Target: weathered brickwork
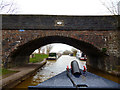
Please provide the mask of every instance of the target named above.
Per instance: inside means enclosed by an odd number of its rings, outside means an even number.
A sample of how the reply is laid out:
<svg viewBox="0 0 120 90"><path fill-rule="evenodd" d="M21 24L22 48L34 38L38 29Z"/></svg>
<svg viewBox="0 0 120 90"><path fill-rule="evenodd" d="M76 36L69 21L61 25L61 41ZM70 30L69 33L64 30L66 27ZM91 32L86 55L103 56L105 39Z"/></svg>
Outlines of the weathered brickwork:
<svg viewBox="0 0 120 90"><path fill-rule="evenodd" d="M31 41L36 41L34 40L50 36L58 36L62 37L73 38L73 39L86 42L86 45L89 44L96 48L102 52L102 48L106 48L107 50L106 54L110 56L109 57L102 61L103 58L98 58L101 59L97 61L97 59L95 58L96 61L92 60L93 58L87 62L88 65L92 65L93 64L97 65L96 63L100 63L98 65L97 67L100 69L104 67L103 66L107 69L105 70L111 69L109 68L114 66L113 65L115 66L118 61L120 51L119 50L119 40L118 38L119 34L118 30L117 32L113 31L76 31L72 32L74 31L54 30L26 30L21 32L18 30L4 30L2 31L3 41L2 39L3 47L3 62L5 63L7 59L8 61L6 62L11 62L12 59L9 60L9 55L13 54L15 50L21 46ZM54 42L54 40L52 40L48 42ZM68 44L71 45L73 45L72 42ZM35 45L33 44L35 48L36 46L36 42ZM79 45L78 43L74 43L76 46L76 44ZM42 42L38 42L38 44L40 43L44 43ZM87 51L89 51L89 46L88 49ZM78 47L78 49L82 49L80 48ZM23 47L23 51L25 50ZM25 61L26 63L28 62L26 61ZM98 52L93 52L96 53ZM83 46L82 48L84 48ZM94 64L92 63L94 62ZM83 50L84 52L84 49ZM29 54L28 55L29 57Z"/></svg>
<svg viewBox="0 0 120 90"><path fill-rule="evenodd" d="M22 32L21 32L18 30L3 30L3 51L7 54L3 54L7 56L8 56L10 52L15 51L13 50L17 48L17 46L27 43L27 42L35 39L38 38L50 36L63 36L73 38L87 42L91 44L92 44L99 49L103 48L105 44L105 40L106 36L103 36L109 32L105 31L101 32L95 31L73 31L75 32L71 31L56 31L58 30L54 31L48 30L49 31L35 30L29 30Z"/></svg>
<svg viewBox="0 0 120 90"><path fill-rule="evenodd" d="M109 33L108 41L106 46L107 50L107 54L111 57L107 58L106 63L107 64L109 64L107 66L110 66L108 68L112 70L113 69L114 69L118 66L120 65L120 31L114 31ZM106 67L106 68L107 68L107 67Z"/></svg>

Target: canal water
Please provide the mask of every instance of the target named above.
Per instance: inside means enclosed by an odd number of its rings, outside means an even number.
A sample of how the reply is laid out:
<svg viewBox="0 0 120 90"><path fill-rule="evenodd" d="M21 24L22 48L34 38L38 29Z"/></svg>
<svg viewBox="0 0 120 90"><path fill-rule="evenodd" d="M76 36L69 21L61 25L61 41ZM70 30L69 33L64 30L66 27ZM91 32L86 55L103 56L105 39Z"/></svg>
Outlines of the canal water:
<svg viewBox="0 0 120 90"><path fill-rule="evenodd" d="M66 69L68 65L70 69L71 65L70 65L73 60L77 60L79 64L79 66L82 70L84 65L85 67L86 65L86 61L81 61L79 60L75 57L67 55L63 55L57 60L47 60L46 66L45 64L42 68L39 69L37 73L33 76L27 79L21 83L16 86L15 88L27 88L29 86L34 86L52 77L66 70Z"/></svg>
<svg viewBox="0 0 120 90"><path fill-rule="evenodd" d="M58 60L47 60L46 66L45 64L42 68L39 69L37 73L33 76L32 76L19 84L15 87L13 88L28 88L28 86L34 86L39 84L40 83L45 81L46 80L47 80L52 77L66 70L66 68L68 65L70 69L71 65L70 65L73 60L77 60L79 64L80 69L84 69L83 65L84 66L86 66L86 61L81 61L79 60L75 57L66 55L62 55ZM114 77L110 75L108 75L98 71L98 72L91 71L93 72L91 73L94 73L98 75L114 81L117 82L118 82L119 79L116 77Z"/></svg>

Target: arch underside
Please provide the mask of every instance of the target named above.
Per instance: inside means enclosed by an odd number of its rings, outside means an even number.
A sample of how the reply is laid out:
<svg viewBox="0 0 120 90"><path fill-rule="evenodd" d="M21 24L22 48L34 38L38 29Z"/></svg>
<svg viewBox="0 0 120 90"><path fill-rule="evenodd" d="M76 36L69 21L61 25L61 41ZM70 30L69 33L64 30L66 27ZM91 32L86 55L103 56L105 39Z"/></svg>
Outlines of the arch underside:
<svg viewBox="0 0 120 90"><path fill-rule="evenodd" d="M13 51L10 55L12 57L18 56L18 55L20 56L29 55L37 49L45 45L55 43L61 43L70 45L80 50L86 54L87 55L98 56L102 55L101 51L97 48L91 44L88 43L83 41L78 40L73 38L60 36L46 36L48 37L44 37L40 38L30 41L27 43L25 43L25 44L18 47L17 48L17 49Z"/></svg>
<svg viewBox="0 0 120 90"><path fill-rule="evenodd" d="M83 41L68 37L60 36L46 36L48 37L44 37L33 40L28 42L23 45L17 47L17 49L12 52L11 53L9 57L9 60L10 62L8 67L15 66L23 65L24 63L28 63L29 61L29 55L30 55L37 49L45 45L55 43L61 43L70 45L80 50L86 54L88 59L87 61L87 65L92 66L94 66L96 68L101 68L105 67L103 63L104 63L103 57L102 59L101 56L102 58L104 54L97 48L91 44Z"/></svg>

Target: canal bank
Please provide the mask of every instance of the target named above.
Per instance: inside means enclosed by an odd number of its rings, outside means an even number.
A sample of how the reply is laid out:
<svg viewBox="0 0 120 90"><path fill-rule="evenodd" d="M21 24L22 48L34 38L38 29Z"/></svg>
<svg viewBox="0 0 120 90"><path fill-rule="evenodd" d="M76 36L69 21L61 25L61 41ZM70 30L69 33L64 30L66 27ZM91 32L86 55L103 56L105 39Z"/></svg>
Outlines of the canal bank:
<svg viewBox="0 0 120 90"><path fill-rule="evenodd" d="M57 60L47 60L47 62L43 67L38 70L38 72L36 72L36 74L28 78L27 79L16 86L14 88L15 90L19 89L23 89L23 88L27 90L28 90L28 86L35 86L45 81L46 81L51 78L61 73L66 70L67 65L70 69L71 65L71 63L73 60L77 60L79 64L79 68L83 70L85 68L82 66L86 66L86 61L81 61L79 60L75 57L67 55L63 55ZM93 71L94 69L90 72L92 73L107 79L110 80L114 81L115 82L119 83L119 78L105 73L100 71ZM88 70L88 67L87 68ZM92 81L91 82L92 84Z"/></svg>
<svg viewBox="0 0 120 90"><path fill-rule="evenodd" d="M2 88L3 90L11 88L15 86L23 81L29 77L33 75L34 75L35 71L36 73L38 69L42 67L42 66L46 64L46 63L47 62L45 58L42 62L34 63L30 63L20 67L11 68L10 70L16 71L20 71L19 72L12 75L3 79L1 80L3 81L0 81L1 84L2 82L1 86L2 84Z"/></svg>

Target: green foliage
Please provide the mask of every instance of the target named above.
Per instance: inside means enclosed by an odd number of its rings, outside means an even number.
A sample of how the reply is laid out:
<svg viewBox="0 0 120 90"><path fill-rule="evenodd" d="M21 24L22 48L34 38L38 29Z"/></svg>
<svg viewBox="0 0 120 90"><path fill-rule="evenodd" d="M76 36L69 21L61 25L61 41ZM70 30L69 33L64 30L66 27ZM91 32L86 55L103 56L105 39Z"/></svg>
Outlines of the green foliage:
<svg viewBox="0 0 120 90"><path fill-rule="evenodd" d="M45 54L34 54L36 55L32 58L30 58L29 62L36 63L36 62L40 62L44 60L44 58L47 58L49 56Z"/></svg>
<svg viewBox="0 0 120 90"><path fill-rule="evenodd" d="M107 50L107 48L102 48L102 52L105 53Z"/></svg>
<svg viewBox="0 0 120 90"><path fill-rule="evenodd" d="M1 68L0 69L0 75L6 75L4 74L15 73L19 71L12 71L7 69Z"/></svg>

